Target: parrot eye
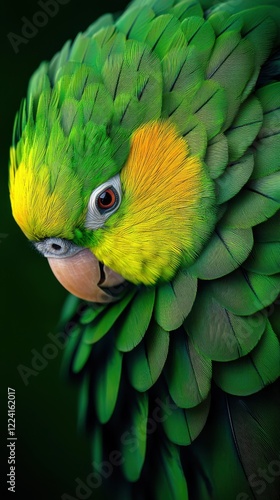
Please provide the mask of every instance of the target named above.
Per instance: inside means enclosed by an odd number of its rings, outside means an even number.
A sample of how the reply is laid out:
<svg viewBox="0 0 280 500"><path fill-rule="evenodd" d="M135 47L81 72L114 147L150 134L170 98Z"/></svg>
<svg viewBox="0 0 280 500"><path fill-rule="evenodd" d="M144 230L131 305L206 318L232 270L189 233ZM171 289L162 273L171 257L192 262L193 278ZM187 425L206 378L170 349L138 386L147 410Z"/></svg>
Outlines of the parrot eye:
<svg viewBox="0 0 280 500"><path fill-rule="evenodd" d="M109 216L113 213L119 208L121 201L122 192L121 188L121 184L119 175L117 175L101 185L92 192L88 205L88 209L85 226L89 229L97 229L102 227Z"/></svg>
<svg viewBox="0 0 280 500"><path fill-rule="evenodd" d="M118 194L113 187L111 187L102 192L99 196L97 200L97 207L102 210L105 210L113 208L118 201Z"/></svg>
<svg viewBox="0 0 280 500"><path fill-rule="evenodd" d="M39 242L34 242L34 245L39 252L45 257L50 258L54 257L59 258L69 257L69 256L74 254L81 250L81 248L73 244L69 241L61 238L48 238Z"/></svg>

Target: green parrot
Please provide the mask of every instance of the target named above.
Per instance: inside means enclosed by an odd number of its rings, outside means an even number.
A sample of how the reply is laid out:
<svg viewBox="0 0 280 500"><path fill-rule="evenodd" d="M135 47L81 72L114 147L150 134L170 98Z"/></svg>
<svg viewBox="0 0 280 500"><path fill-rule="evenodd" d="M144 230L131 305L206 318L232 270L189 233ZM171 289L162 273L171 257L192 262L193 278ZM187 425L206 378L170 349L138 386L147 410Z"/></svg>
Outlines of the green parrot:
<svg viewBox="0 0 280 500"><path fill-rule="evenodd" d="M70 378L80 385L79 422L84 425L91 444L93 472L86 487L102 499L224 500L279 499L280 483L280 347L280 9L278 0L232 0L221 3L214 0L134 0L120 16L103 16L35 71L15 123L10 165L10 196L14 219L37 250L46 257L54 274L70 293L60 319L69 335L63 365Z"/></svg>

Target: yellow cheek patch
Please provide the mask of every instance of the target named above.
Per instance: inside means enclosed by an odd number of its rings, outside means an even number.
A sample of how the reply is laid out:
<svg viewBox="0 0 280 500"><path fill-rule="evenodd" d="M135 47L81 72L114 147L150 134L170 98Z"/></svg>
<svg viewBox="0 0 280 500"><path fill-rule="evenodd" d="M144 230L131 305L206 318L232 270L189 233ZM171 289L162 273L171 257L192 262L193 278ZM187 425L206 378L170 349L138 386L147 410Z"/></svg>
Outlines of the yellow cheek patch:
<svg viewBox="0 0 280 500"><path fill-rule="evenodd" d="M174 126L167 122L153 122L140 127L132 136L130 153L128 159L121 172L121 179L124 191L122 205L116 214L109 219L108 230L104 230L94 251L97 257L129 280L135 283L154 284L160 278L164 280L170 279L181 262L191 263L201 248L212 226L207 219L207 212L213 201L213 186L200 160L190 154L187 142L179 136Z"/></svg>
<svg viewBox="0 0 280 500"><path fill-rule="evenodd" d="M67 183L67 175L57 177L56 189L52 192L50 190L50 171L48 167L42 164L37 170L34 167L31 150L29 157L20 163L18 168L16 164L16 157L14 148L12 148L11 153L10 180L10 196L13 215L16 221L29 240L36 240L50 236L60 236L65 238L69 238L73 237L72 231L68 230L70 216L81 203L80 193L81 189L77 179L73 176Z"/></svg>

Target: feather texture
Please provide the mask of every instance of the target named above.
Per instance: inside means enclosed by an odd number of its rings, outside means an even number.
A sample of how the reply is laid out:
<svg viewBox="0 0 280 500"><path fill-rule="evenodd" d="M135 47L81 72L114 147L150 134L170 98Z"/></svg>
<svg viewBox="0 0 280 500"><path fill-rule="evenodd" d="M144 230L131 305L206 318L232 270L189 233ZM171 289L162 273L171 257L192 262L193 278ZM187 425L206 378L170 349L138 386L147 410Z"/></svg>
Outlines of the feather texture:
<svg viewBox="0 0 280 500"><path fill-rule="evenodd" d="M165 372L166 379L169 391L172 398L179 408L191 408L201 403L207 396L210 390L211 370L212 370L211 361L198 353L191 342L187 340L186 334L182 329L173 333L170 342L170 354L166 365Z"/></svg>
<svg viewBox="0 0 280 500"><path fill-rule="evenodd" d="M254 347L258 344L264 332L266 324L266 320L265 315L258 313L252 316L237 316L218 303L212 295L208 285L201 292L190 315L187 320L185 326L187 332L198 350L206 357L216 361L230 361L242 357L251 352ZM200 314L203 309L203 316Z"/></svg>

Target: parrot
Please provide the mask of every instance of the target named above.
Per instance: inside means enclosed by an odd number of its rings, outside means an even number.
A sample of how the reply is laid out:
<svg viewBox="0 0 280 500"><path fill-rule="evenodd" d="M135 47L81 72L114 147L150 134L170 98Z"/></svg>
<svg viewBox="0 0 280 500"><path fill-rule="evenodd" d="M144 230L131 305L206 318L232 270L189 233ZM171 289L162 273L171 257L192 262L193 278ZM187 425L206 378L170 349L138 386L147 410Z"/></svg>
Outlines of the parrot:
<svg viewBox="0 0 280 500"><path fill-rule="evenodd" d="M13 218L38 252L48 260L51 270L68 293L59 321L68 336L62 364L68 379L79 387L77 424L87 435L92 459L92 472L86 486L96 498L191 500L279 500L280 496L280 163L280 8L278 0L133 0L122 13L103 15L34 72L16 117L10 153L9 188Z"/></svg>

